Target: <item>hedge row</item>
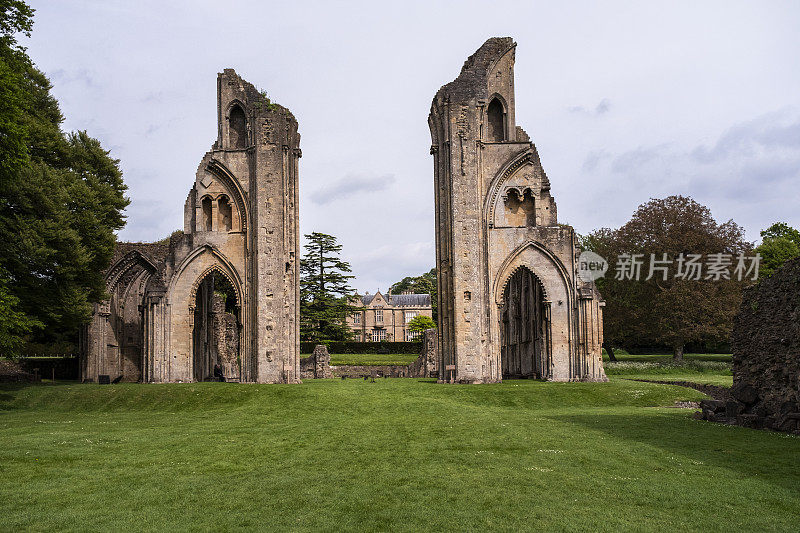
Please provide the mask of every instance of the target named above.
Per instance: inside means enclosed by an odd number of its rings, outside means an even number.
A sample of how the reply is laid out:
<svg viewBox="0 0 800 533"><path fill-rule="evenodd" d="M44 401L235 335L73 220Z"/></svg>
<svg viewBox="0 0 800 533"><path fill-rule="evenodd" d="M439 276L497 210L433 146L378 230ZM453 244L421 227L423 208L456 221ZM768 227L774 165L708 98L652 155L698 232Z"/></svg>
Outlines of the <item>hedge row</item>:
<svg viewBox="0 0 800 533"><path fill-rule="evenodd" d="M41 378L48 379L55 377L56 380L76 380L80 379L79 357L21 357L17 360L26 371L33 373L34 369L38 369Z"/></svg>
<svg viewBox="0 0 800 533"><path fill-rule="evenodd" d="M422 342L347 342L334 341L321 343L327 345L329 353L336 354L418 354L422 352ZM314 348L317 343L311 342L300 342L300 354L312 354Z"/></svg>

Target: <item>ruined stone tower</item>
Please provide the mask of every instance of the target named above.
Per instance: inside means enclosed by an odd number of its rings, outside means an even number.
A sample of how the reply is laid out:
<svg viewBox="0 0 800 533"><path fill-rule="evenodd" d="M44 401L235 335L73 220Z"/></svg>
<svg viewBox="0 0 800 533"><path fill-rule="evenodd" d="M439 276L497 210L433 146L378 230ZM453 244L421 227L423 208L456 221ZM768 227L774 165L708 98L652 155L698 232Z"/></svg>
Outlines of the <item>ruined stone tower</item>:
<svg viewBox="0 0 800 533"><path fill-rule="evenodd" d="M516 43L510 38L491 38L466 61L457 79L441 88L433 100L429 117L434 163L439 322L440 380L473 383L499 382L503 377L529 377L559 381L606 381L601 358L602 331L601 298L592 284L582 282L577 276L578 247L574 229L557 223L556 204L536 149L526 133L515 124L514 64Z"/></svg>
<svg viewBox="0 0 800 533"><path fill-rule="evenodd" d="M220 365L227 380L258 382L295 382L299 381L298 181L299 137L297 121L289 110L273 102L228 68L217 78L217 141L201 161L184 207L184 229L165 243L119 243L106 279L110 299L97 305L85 338L82 377L93 381L102 375L129 381L166 382L211 379L215 365Z"/></svg>

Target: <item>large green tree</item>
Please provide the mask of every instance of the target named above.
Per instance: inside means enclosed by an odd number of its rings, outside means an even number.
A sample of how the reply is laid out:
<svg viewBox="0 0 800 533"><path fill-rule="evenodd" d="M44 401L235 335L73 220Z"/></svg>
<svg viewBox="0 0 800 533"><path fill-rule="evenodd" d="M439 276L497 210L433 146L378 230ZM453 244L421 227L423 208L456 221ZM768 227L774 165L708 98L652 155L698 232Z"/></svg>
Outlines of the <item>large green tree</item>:
<svg viewBox="0 0 800 533"><path fill-rule="evenodd" d="M418 276L408 276L390 286L390 291L394 294L398 294L407 291L418 294L428 294L431 296L433 320L436 321L438 313L437 304L437 277L436 268L432 268L431 270Z"/></svg>
<svg viewBox="0 0 800 533"><path fill-rule="evenodd" d="M606 302L604 313L604 336L607 350L633 344L662 344L672 347L675 359L682 360L685 344L695 342L726 342L741 301L741 290L747 279L739 281L735 272L738 254L752 253L741 227L732 221L717 224L708 208L687 197L672 196L662 199L654 199L640 206L629 221L617 230L603 229L593 232L584 241L584 246L606 258L611 266L605 277L597 281L597 285ZM688 274L689 254L701 256L704 267L718 253L731 262L728 269L730 279L708 275L710 271L701 270L700 279ZM630 276L632 269L621 267L627 255L637 255L642 264L638 280ZM650 277L650 265L668 268L666 272L656 268Z"/></svg>
<svg viewBox="0 0 800 533"><path fill-rule="evenodd" d="M349 285L349 280L355 278L350 274L351 270L350 264L340 259L341 245L336 243L336 237L329 235L316 232L304 236L308 241L305 247L306 252L300 263L301 278L300 285L300 324L302 340L314 342L351 340L352 334L345 319L357 309L351 304L356 291Z"/></svg>
<svg viewBox="0 0 800 533"><path fill-rule="evenodd" d="M47 342L74 339L79 326L90 318L91 303L105 296L102 272L109 264L115 244L115 232L124 226L123 210L128 204L118 160L112 158L99 142L84 132L65 134L61 129L63 118L47 77L34 66L16 39L16 35L30 33L33 11L21 1L0 0L0 94L3 104L0 108L0 275L5 288L4 304L20 318L22 327L4 328L0 334L13 337L0 340L3 346L19 346L20 336L32 329L32 341Z"/></svg>
<svg viewBox="0 0 800 533"><path fill-rule="evenodd" d="M415 333L421 333L429 329L436 328L436 324L431 317L424 315L417 315L408 322L407 327L408 331Z"/></svg>
<svg viewBox="0 0 800 533"><path fill-rule="evenodd" d="M800 256L800 231L783 222L779 222L772 225L768 228L760 232L762 239L762 243L754 250L761 255L761 266L759 272L759 277L761 278L770 276L788 260Z"/></svg>

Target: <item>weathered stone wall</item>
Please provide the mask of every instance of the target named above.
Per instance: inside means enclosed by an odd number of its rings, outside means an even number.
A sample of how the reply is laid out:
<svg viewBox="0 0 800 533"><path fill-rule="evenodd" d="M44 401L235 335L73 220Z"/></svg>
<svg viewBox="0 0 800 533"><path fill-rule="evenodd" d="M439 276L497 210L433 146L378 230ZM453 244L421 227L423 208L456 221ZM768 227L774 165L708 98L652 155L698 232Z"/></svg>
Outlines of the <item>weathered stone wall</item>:
<svg viewBox="0 0 800 533"><path fill-rule="evenodd" d="M732 399L726 402L707 400L701 403L703 419L752 427L800 433L800 258L788 262L770 277L745 291L740 312L736 319L732 337L734 382L731 391Z"/></svg>
<svg viewBox="0 0 800 533"><path fill-rule="evenodd" d="M212 305L212 316L211 323L213 340L215 347L217 361L221 368L224 377L229 381L238 381L240 377L239 352L239 339L237 319L234 315L225 311L225 299L218 295L214 295Z"/></svg>
<svg viewBox="0 0 800 533"><path fill-rule="evenodd" d="M576 262L579 252L573 228L558 224L556 203L536 149L527 134L515 122L514 68L516 45L511 38L491 38L467 59L457 79L441 88L433 99L429 119L434 167L439 326L440 380L470 383L488 383L502 380L501 321L505 287L518 269L527 268L543 286L544 298L535 302L545 320L547 360L536 377L558 381L606 381L601 358L602 326L599 295L592 285L581 282L576 276Z"/></svg>
<svg viewBox="0 0 800 533"><path fill-rule="evenodd" d="M331 367L334 378L335 377L361 378L365 376L376 377L415 377L410 372L409 365L342 365Z"/></svg>
<svg viewBox="0 0 800 533"><path fill-rule="evenodd" d="M438 334L436 329L432 328L425 331L423 335L423 341L422 352L418 358L408 367L408 377L438 377L439 373L438 368L439 359L438 346Z"/></svg>
<svg viewBox="0 0 800 533"><path fill-rule="evenodd" d="M303 379L321 379L333 377L330 364L330 357L326 345L316 345L312 355L308 357L300 359L300 377Z"/></svg>
<svg viewBox="0 0 800 533"><path fill-rule="evenodd" d="M99 374L120 375L124 380L156 382L192 381L196 379L193 363L196 295L198 287L209 274L224 276L234 289L239 322L220 315L220 336L224 334L226 346L237 353L225 353L231 376L240 376L244 382L299 382L298 185L299 134L297 121L289 110L269 100L232 69L225 69L217 78L218 133L212 149L202 158L184 206L184 232L171 236L169 243L137 244L120 243L106 278L110 300L97 304L83 344L82 378L95 380Z"/></svg>

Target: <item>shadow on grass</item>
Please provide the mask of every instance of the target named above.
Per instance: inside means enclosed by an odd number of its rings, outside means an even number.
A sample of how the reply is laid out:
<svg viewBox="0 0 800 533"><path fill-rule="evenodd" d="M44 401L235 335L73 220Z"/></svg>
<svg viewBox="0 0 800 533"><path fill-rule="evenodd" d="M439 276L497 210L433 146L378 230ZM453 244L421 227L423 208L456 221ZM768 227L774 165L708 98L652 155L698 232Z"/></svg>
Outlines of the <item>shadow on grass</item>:
<svg viewBox="0 0 800 533"><path fill-rule="evenodd" d="M580 426L605 433L622 442L625 448L629 448L625 443L637 442L663 450L671 456L679 456L708 466L728 469L743 477L769 482L800 496L800 438L789 435L695 420L688 417L666 416L658 412L640 413L633 415L604 414L548 416L547 418Z"/></svg>

